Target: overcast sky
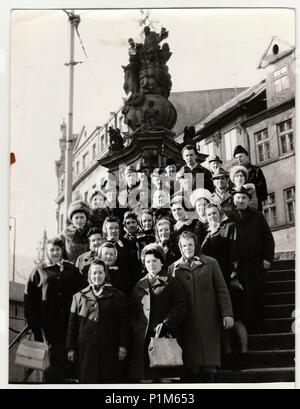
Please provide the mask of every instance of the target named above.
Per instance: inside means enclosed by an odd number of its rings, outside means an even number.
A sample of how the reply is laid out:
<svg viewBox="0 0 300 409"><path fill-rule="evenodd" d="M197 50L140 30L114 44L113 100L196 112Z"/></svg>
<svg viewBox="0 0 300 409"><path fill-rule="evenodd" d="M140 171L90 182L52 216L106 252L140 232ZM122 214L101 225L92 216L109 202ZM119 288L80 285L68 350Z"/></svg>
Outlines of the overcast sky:
<svg viewBox="0 0 300 409"><path fill-rule="evenodd" d="M63 64L69 61L69 24L67 16L63 11L31 10L17 10L11 14L11 151L15 152L17 161L11 168L11 214L17 221L16 252L18 256L35 257L37 244L45 227L49 236L56 235L55 201L57 186L54 163L60 156L58 141L60 134L59 127L64 117L67 122L68 106L68 68ZM163 26L169 30L168 43L173 54L168 64L173 84L172 91L200 90L218 88L251 86L263 78L263 71L255 69L273 34L294 44L295 40L294 13L287 9L213 9L174 10L151 10L151 17L158 31ZM132 37L140 42L138 21L140 17L139 10L77 10L81 17L79 31L87 53L88 60L84 55L77 36L75 38L75 60L83 62L75 66L74 119L74 134L85 124L90 132L108 119L110 111L114 111L122 104L123 88L123 71L121 66L128 63L127 38ZM17 270L25 274L29 264L17 260Z"/></svg>

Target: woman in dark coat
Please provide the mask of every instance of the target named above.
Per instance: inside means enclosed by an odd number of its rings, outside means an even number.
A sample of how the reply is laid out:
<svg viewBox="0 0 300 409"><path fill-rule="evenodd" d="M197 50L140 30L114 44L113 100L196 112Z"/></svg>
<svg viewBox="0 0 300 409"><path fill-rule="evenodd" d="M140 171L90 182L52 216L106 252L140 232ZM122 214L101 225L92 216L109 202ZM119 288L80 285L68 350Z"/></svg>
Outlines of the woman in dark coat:
<svg viewBox="0 0 300 409"><path fill-rule="evenodd" d="M177 280L173 277L167 274L165 266L165 257L162 248L158 245L154 243L146 246L142 252L142 257L148 274L137 283L132 293L131 304L132 351L131 352L129 377L138 381L158 379L165 377L175 376L179 373L173 369L167 368L150 368L149 363L148 348L151 338L158 334L162 337L168 333L179 340L181 336L180 328L186 313L186 305L183 290Z"/></svg>
<svg viewBox="0 0 300 409"><path fill-rule="evenodd" d="M91 213L89 222L92 229L93 227L101 229L102 230L103 223L106 217L110 215L110 211L106 205L105 201L105 197L104 193L100 190L95 190L92 194L90 198Z"/></svg>
<svg viewBox="0 0 300 409"><path fill-rule="evenodd" d="M190 199L191 204L196 211L197 217L192 222L191 226L190 231L192 231L195 236L197 240L196 255L201 255L201 246L204 239L207 233L208 225L206 214L206 209L207 205L211 202L211 193L207 189L199 188L192 192Z"/></svg>
<svg viewBox="0 0 300 409"><path fill-rule="evenodd" d="M234 325L232 308L229 293L218 264L216 260L210 257L202 255L195 257L196 245L196 240L193 234L188 231L184 231L179 238L179 244L182 255L182 257L171 266L169 270L181 283L185 291L189 312L184 321L182 346L183 352L183 359L185 371L185 381L209 382L213 380L213 372L220 366L221 350L221 328L228 329Z"/></svg>
<svg viewBox="0 0 300 409"><path fill-rule="evenodd" d="M174 234L173 228L173 224L169 218L161 218L156 222L155 229L156 241L163 249L165 256L166 262L166 266L169 266L180 257L180 253L176 238Z"/></svg>
<svg viewBox="0 0 300 409"><path fill-rule="evenodd" d="M122 371L123 373L122 363L125 359L127 354L128 336L128 318L126 300L124 294L113 287L108 282L108 277L106 267L104 261L100 259L95 259L91 265L89 272L89 277L90 285L78 293L74 295L70 314L66 346L68 351L68 359L73 362L77 357L79 368L79 379L81 383L105 383L122 382L123 378Z"/></svg>
<svg viewBox="0 0 300 409"><path fill-rule="evenodd" d="M240 340L241 351L241 355L239 360L242 367L247 365L247 358L248 340L247 329L257 329L261 327L264 317L263 295L265 287L265 272L270 268L274 255L274 240L272 234L263 214L249 207L251 195L247 189L242 187L233 191L235 208L231 220L235 223L237 230L238 262L237 274L231 279L232 296L236 325Z"/></svg>
<svg viewBox="0 0 300 409"><path fill-rule="evenodd" d="M202 244L201 248L203 254L215 258L218 262L220 267L225 281L227 285L228 289L230 289L230 281L232 272L236 271L237 265L237 234L235 224L227 219L223 220L223 213L219 205L211 203L206 206L206 212L208 223L208 229L207 234Z"/></svg>
<svg viewBox="0 0 300 409"><path fill-rule="evenodd" d="M88 204L82 201L74 201L69 205L68 212L68 218L71 223L69 226L67 226L62 235L62 239L65 241L65 245L66 249L67 259L73 263L75 263L78 257L89 250L89 240L87 235L89 228L90 209Z"/></svg>
<svg viewBox="0 0 300 409"><path fill-rule="evenodd" d="M47 241L47 251L48 261L34 269L28 280L25 290L24 298L25 316L28 324L35 334L35 339L42 341L42 329L50 346L50 367L46 374L46 383L62 383L68 377L73 376L68 370L65 347L67 328L70 308L73 295L79 291L83 286L83 278L76 267L71 263L63 259L64 251L64 242L59 238L55 238Z"/></svg>

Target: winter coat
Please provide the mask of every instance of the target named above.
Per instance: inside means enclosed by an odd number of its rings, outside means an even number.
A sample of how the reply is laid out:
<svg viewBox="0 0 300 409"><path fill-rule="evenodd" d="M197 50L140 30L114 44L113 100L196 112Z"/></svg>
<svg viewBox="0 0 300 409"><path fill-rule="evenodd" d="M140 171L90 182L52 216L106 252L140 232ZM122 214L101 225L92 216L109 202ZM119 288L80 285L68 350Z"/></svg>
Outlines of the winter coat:
<svg viewBox="0 0 300 409"><path fill-rule="evenodd" d="M124 276L128 277L127 287L126 292L124 287L124 292L128 295L130 294L133 288L139 279L141 271L140 270L140 263L137 257L137 253L135 244L130 242L126 239L122 239L115 242L112 242L115 246L117 250L117 258L115 264L124 274Z"/></svg>
<svg viewBox="0 0 300 409"><path fill-rule="evenodd" d="M163 243L157 240L157 244L161 245L164 251L166 262L167 263L165 263L167 267L169 266L180 257L180 252L178 244L175 236L173 234L173 237Z"/></svg>
<svg viewBox="0 0 300 409"><path fill-rule="evenodd" d="M235 315L243 321L251 319L256 320L262 313L262 306L257 304L262 301L256 298L261 295L264 290L265 280L265 274L263 266L263 259L273 262L274 252L274 240L270 229L262 213L253 209L248 208L244 211L235 210L230 220L235 223L237 230L238 271L238 278L245 290L240 295L238 302L234 302L234 307Z"/></svg>
<svg viewBox="0 0 300 409"><path fill-rule="evenodd" d="M155 377L159 377L164 371L151 371L149 367L148 348L151 336L154 336L154 328L160 323L165 323L173 336L180 340L181 334L181 325L186 313L186 305L184 293L178 281L174 277L168 276L166 285L158 279L150 286L147 275L137 283L132 293L131 300L131 321L132 349L129 374L130 378L135 379L151 378L155 372ZM155 291L156 295L152 295Z"/></svg>
<svg viewBox="0 0 300 409"><path fill-rule="evenodd" d="M232 213L235 207L233 200L233 198L231 194L230 189L227 189L224 195L220 195L218 191L217 190L212 194L211 198L211 202L220 206L227 217L229 217Z"/></svg>
<svg viewBox="0 0 300 409"><path fill-rule="evenodd" d="M101 208L91 209L91 215L89 220L89 224L91 228L95 227L100 229L101 231L102 229L103 223L106 217L107 217L110 215L110 211L106 206L105 208Z"/></svg>
<svg viewBox="0 0 300 409"><path fill-rule="evenodd" d="M221 340L222 318L227 317L233 317L232 308L229 293L216 259L202 255L191 262L190 266L182 258L175 262L169 269L173 276L179 280L184 289L187 301L188 309L188 313L184 320L182 345L183 351L183 360L186 371L191 372L197 372L200 367L207 366L220 367Z"/></svg>
<svg viewBox="0 0 300 409"><path fill-rule="evenodd" d="M72 224L67 227L62 235L62 239L64 240L66 249L67 257L70 262L75 263L78 257L89 250L89 241L87 235L89 228L88 224L82 229L76 229L73 224Z"/></svg>
<svg viewBox="0 0 300 409"><path fill-rule="evenodd" d="M79 366L79 380L83 383L112 382L121 380L122 363L118 360L118 347L128 347L128 312L125 295L110 285L105 285L102 294L98 297L96 297L90 285L74 295L72 303L69 321L66 345L67 350L74 350L77 354Z"/></svg>
<svg viewBox="0 0 300 409"><path fill-rule="evenodd" d="M66 261L62 261L62 271L57 264L48 266L44 265L34 269L28 280L25 290L24 298L25 316L29 326L39 335L40 329L44 330L50 344L55 344L59 340L63 340L64 345L67 328L70 308L73 295L79 291L83 286L82 276L74 265Z"/></svg>
<svg viewBox="0 0 300 409"><path fill-rule="evenodd" d="M228 287L229 287L231 273L236 270L237 258L237 242L236 244L237 236L236 228L233 222L225 222L221 223L221 224L217 231L213 233L209 230L202 244L202 253L213 258L217 260L221 269L223 276Z"/></svg>
<svg viewBox="0 0 300 409"><path fill-rule="evenodd" d="M248 176L247 183L253 183L255 186L258 204L258 210L261 211L262 209L262 202L267 199L267 186L265 178L263 172L260 168L249 163L246 167L248 171Z"/></svg>
<svg viewBox="0 0 300 409"><path fill-rule="evenodd" d="M204 167L199 163L192 170L186 165L182 166L178 172L177 173L177 179L184 177L184 174L192 173L192 185L191 189L194 190L198 188L203 188L208 190L212 193L214 190L214 186L211 173L208 169ZM202 182L203 186L196 186L197 182L197 178L196 175L198 174L202 174L204 179ZM200 179L200 181L198 183L202 181Z"/></svg>
<svg viewBox="0 0 300 409"><path fill-rule="evenodd" d="M206 236L208 227L208 223L203 223L198 219L194 219L191 225L190 231L194 234L197 240L197 247L195 253L196 255L200 255L201 253L201 246L203 241Z"/></svg>

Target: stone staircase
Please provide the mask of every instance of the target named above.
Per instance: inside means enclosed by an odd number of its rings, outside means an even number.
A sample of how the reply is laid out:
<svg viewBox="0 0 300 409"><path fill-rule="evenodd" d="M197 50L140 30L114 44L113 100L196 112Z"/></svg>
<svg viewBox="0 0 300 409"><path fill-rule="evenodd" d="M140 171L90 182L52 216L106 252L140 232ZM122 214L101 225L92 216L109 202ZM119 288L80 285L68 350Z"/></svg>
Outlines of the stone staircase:
<svg viewBox="0 0 300 409"><path fill-rule="evenodd" d="M249 349L248 358L249 362L248 369L239 371L220 370L216 376L216 382L221 383L238 383L295 382L295 335L292 330L292 326L294 319L292 315L295 308L295 260L280 260L274 262L271 269L267 274L267 284L265 296L265 318L263 330L259 333L249 334Z"/></svg>

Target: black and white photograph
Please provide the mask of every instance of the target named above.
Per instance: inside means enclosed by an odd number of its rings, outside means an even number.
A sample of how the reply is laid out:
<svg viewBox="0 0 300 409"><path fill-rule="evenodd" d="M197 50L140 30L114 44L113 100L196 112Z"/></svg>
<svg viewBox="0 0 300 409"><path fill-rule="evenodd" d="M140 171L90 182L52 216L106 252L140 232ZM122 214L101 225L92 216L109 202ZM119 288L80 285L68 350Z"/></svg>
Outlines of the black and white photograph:
<svg viewBox="0 0 300 409"><path fill-rule="evenodd" d="M9 309L8 384L26 387L46 385L50 388L116 385L176 388L233 386L295 388L295 334L296 330L295 269L295 218L296 40L296 9L286 7L252 8L127 8L18 8L10 12L9 101Z"/></svg>

